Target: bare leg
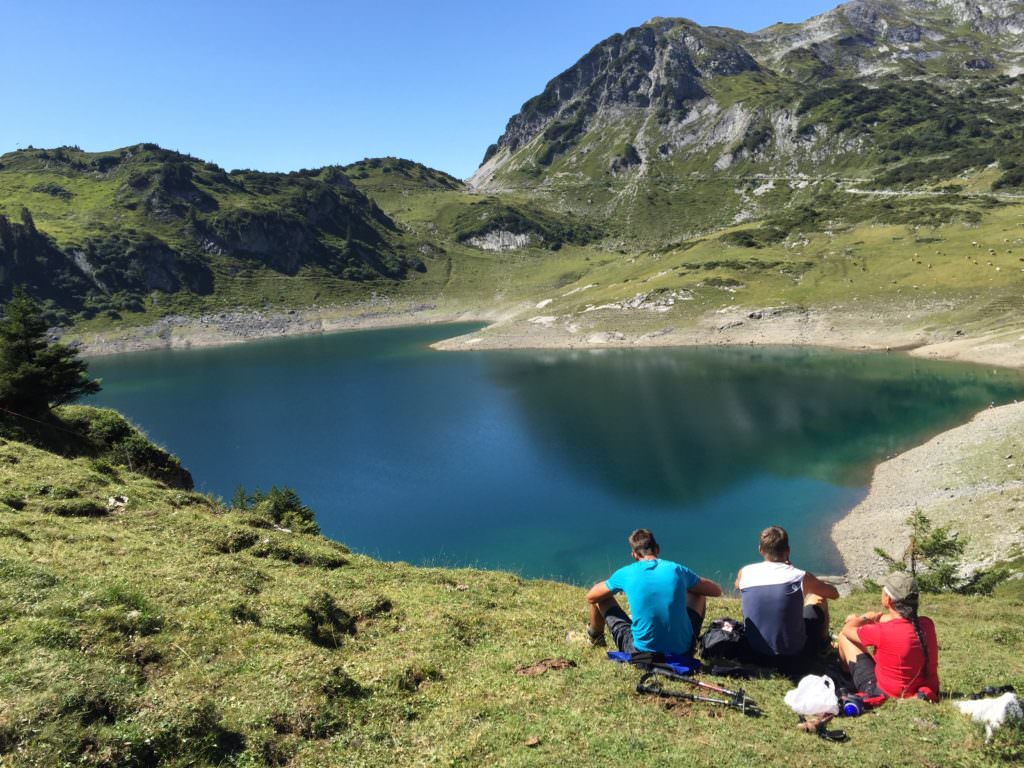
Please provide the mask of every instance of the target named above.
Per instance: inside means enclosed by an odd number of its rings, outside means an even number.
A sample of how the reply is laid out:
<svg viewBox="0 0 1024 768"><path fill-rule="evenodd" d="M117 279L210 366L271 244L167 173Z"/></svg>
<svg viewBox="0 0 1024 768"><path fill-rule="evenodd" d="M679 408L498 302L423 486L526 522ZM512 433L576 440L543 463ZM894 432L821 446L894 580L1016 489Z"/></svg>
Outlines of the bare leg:
<svg viewBox="0 0 1024 768"><path fill-rule="evenodd" d="M844 635L840 634L838 640L837 648L842 662L848 667L851 662L856 661L858 656L868 653L864 647L857 644L852 641Z"/></svg>
<svg viewBox="0 0 1024 768"><path fill-rule="evenodd" d="M618 606L617 600L613 596L608 596L595 603L589 603L589 627L592 635L596 636L604 634L605 624L604 614L610 609Z"/></svg>
<svg viewBox="0 0 1024 768"><path fill-rule="evenodd" d="M829 632L830 622L828 601L820 595L809 594L805 597L804 606L818 606L822 613L823 619L821 629L821 639L829 639Z"/></svg>

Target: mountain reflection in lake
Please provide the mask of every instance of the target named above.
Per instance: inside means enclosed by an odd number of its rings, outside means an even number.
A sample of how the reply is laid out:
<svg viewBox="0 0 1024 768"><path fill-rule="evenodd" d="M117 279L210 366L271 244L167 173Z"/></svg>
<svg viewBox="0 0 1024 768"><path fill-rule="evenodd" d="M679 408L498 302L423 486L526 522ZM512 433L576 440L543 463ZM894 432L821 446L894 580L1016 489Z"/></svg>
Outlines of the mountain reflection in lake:
<svg viewBox="0 0 1024 768"><path fill-rule="evenodd" d="M666 555L721 580L755 557L757 532L771 522L789 527L797 561L823 573L841 567L827 537L831 523L863 497L873 464L959 422L992 402L1006 402L1024 393L1022 377L1012 372L920 361L901 355L858 355L806 350L741 348L437 353L426 347L435 340L473 329L435 326L288 339L216 349L145 353L93 360L92 371L104 379L104 391L92 402L118 408L184 461L201 489L229 498L236 486L291 485L315 509L324 533L377 557L429 564L495 567L582 583L594 581L629 559L624 537L636 526L653 528Z"/></svg>
<svg viewBox="0 0 1024 768"><path fill-rule="evenodd" d="M675 350L615 350L575 353L511 353L489 356L490 374L521 404L521 414L542 447L570 461L575 471L629 500L640 498L655 504L701 501L749 478L767 474L783 477L806 477L837 485L865 485L875 462L963 419L965 415L1020 391L1021 379L977 368L918 361L901 356L841 354L790 348L720 348Z"/></svg>

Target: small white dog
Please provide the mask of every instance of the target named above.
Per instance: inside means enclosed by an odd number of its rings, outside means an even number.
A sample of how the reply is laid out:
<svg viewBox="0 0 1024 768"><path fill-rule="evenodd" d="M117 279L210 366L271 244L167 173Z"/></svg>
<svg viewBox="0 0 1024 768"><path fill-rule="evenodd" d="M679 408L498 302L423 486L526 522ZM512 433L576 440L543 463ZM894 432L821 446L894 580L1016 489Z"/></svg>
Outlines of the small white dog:
<svg viewBox="0 0 1024 768"><path fill-rule="evenodd" d="M1009 692L995 698L954 702L961 712L971 716L972 720L984 723L986 727L986 741L990 740L995 729L1000 727L1009 720L1021 719L1024 715L1020 702L1015 694Z"/></svg>

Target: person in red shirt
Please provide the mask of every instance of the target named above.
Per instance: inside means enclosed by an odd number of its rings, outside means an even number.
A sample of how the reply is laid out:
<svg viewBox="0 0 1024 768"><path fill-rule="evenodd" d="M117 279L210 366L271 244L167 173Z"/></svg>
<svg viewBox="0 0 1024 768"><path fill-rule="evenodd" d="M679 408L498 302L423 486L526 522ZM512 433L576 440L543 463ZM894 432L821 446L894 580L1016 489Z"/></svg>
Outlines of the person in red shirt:
<svg viewBox="0 0 1024 768"><path fill-rule="evenodd" d="M939 682L937 671L938 651L935 627L930 618L918 616L919 585L909 573L895 572L884 579L881 600L884 612L848 616L839 637L838 648L841 659L848 668L857 690L871 697L908 698L920 694L932 701L938 700ZM869 651L868 647L874 647L874 655Z"/></svg>

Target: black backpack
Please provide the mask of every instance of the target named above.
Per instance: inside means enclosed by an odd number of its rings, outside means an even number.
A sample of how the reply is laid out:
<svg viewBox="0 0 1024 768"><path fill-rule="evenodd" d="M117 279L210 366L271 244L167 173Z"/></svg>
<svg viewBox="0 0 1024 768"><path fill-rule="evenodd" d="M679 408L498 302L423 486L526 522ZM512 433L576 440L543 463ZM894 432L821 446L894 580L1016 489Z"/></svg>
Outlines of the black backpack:
<svg viewBox="0 0 1024 768"><path fill-rule="evenodd" d="M748 663L753 660L753 655L745 635L743 622L727 617L722 617L712 621L699 640L699 649L701 657L705 660L717 660L722 659L744 663Z"/></svg>

